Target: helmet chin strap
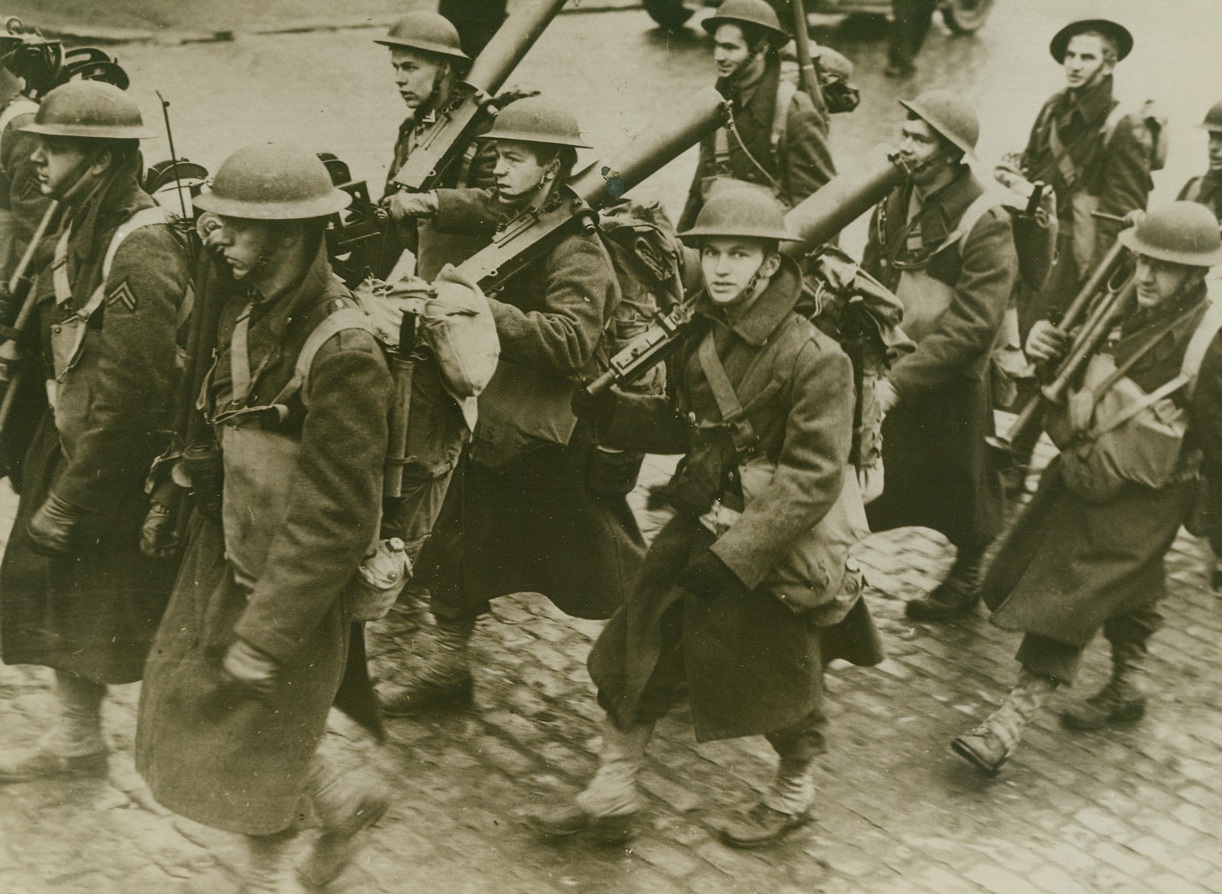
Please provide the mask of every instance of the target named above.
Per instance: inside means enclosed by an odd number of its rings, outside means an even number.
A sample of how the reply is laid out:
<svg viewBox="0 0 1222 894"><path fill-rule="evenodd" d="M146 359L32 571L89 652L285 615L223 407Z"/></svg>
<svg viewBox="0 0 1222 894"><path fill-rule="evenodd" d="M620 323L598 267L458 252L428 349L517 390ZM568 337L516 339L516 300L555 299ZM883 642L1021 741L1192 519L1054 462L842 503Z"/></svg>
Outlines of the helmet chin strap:
<svg viewBox="0 0 1222 894"><path fill-rule="evenodd" d="M746 297L750 297L754 295L760 283L763 279L762 272L763 268L771 257L771 255L767 255L753 274L744 287L728 304L735 304Z"/></svg>

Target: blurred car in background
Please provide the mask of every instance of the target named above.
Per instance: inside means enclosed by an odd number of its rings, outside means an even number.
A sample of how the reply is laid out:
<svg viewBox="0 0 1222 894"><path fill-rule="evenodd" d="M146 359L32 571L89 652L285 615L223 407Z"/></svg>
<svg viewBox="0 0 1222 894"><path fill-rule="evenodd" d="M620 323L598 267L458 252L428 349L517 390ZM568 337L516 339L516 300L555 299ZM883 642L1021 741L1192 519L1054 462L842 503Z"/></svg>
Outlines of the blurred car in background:
<svg viewBox="0 0 1222 894"><path fill-rule="evenodd" d="M944 22L953 32L965 34L972 33L984 26L995 0L941 0L939 6ZM699 8L720 6L719 0L644 0L644 7L657 24L670 30L682 27ZM884 16L891 12L891 0L805 0L805 11L809 14ZM787 23L793 18L787 0L768 0L777 10L782 22Z"/></svg>

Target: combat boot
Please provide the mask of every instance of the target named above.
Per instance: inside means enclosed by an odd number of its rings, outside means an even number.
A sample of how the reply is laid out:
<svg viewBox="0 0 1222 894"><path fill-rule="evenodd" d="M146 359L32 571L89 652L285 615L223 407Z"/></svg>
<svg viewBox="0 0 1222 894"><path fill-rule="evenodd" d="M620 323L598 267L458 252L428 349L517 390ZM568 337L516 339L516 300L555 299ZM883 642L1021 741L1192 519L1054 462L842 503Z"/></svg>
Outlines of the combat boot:
<svg viewBox="0 0 1222 894"><path fill-rule="evenodd" d="M473 702L473 680L469 667L469 645L475 622L439 620L433 634L433 646L424 666L418 673L400 692L384 701L382 707L388 716L406 716L432 712L459 711L470 707Z"/></svg>
<svg viewBox="0 0 1222 894"><path fill-rule="evenodd" d="M106 686L63 671L56 671L56 695L59 706L59 716L55 729L43 737L34 750L0 760L0 785L54 777L78 778L105 777L108 771L108 749L101 728L101 704L106 692Z"/></svg>
<svg viewBox="0 0 1222 894"><path fill-rule="evenodd" d="M1142 683L1145 677L1144 650L1141 646L1126 643L1112 645L1112 675L1102 689L1079 704L1066 709L1061 715L1061 724L1067 729L1075 731L1093 731L1109 726L1136 722L1144 716L1146 704Z"/></svg>
<svg viewBox="0 0 1222 894"><path fill-rule="evenodd" d="M789 759L781 758L773 784L761 801L739 815L726 822L720 829L720 839L729 846L740 849L751 849L765 847L779 842L801 827L811 822L813 817L812 808L814 797L814 777L815 767L813 759Z"/></svg>
<svg viewBox="0 0 1222 894"><path fill-rule="evenodd" d="M267 836L244 836L247 844L247 864L241 894L309 894L299 881L293 867L293 847L296 833L291 831Z"/></svg>
<svg viewBox="0 0 1222 894"><path fill-rule="evenodd" d="M527 820L540 833L550 838L565 838L583 834L600 844L619 845L631 838L633 822L639 808L636 781L653 728L653 722L621 730L608 718L604 724L603 742L598 769L587 787L568 803L530 815Z"/></svg>
<svg viewBox="0 0 1222 894"><path fill-rule="evenodd" d="M997 710L978 727L952 740L951 747L954 752L972 763L980 770L991 776L995 775L1008 760L1021 740L1025 728L1035 717L1046 700L1059 686L1058 679L1042 674L1036 674L1023 667L1017 683Z"/></svg>
<svg viewBox="0 0 1222 894"><path fill-rule="evenodd" d="M369 782L357 779L353 773L339 774L317 754L310 764L308 785L322 829L299 873L300 880L310 887L323 887L336 878L352 861L360 849L360 833L377 823L385 814L389 805L388 799Z"/></svg>
<svg viewBox="0 0 1222 894"><path fill-rule="evenodd" d="M945 580L925 596L909 601L905 607L905 613L908 618L921 621L943 621L972 613L980 602L979 587L981 562L983 549L960 547L958 556Z"/></svg>

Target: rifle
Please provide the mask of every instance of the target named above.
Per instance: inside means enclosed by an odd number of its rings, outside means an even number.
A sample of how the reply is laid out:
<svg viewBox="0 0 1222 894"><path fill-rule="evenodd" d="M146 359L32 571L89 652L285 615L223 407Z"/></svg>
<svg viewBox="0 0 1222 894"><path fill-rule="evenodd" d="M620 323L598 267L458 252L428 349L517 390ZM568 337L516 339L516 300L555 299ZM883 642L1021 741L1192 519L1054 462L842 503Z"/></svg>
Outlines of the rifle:
<svg viewBox="0 0 1222 894"><path fill-rule="evenodd" d="M391 182L406 190L418 192L433 189L447 169L463 152L472 139L495 114L492 104L494 95L564 5L565 0L537 0L532 5L515 8L475 60L465 79L457 85L445 105L437 109L435 122L420 134L416 146Z"/></svg>
<svg viewBox="0 0 1222 894"><path fill-rule="evenodd" d="M486 294L499 290L514 276L571 233L596 228L599 210L619 200L624 194L725 123L729 106L713 88L697 92L687 108L670 112L665 123L648 129L649 139L634 138L615 164L595 162L576 175L564 189L557 191L556 199L542 208L524 211L498 231L492 243L458 266L458 271L479 285Z"/></svg>
<svg viewBox="0 0 1222 894"><path fill-rule="evenodd" d="M849 224L884 198L907 174L896 153L885 151L882 160L874 159L864 173L855 175L840 174L785 215L786 228L800 235L799 241L784 244L781 252L799 260L827 242ZM655 318L654 324L609 360L609 370L586 386L590 395L597 397L614 385L622 387L629 384L665 358L680 338L694 314L690 302L681 302L676 308Z"/></svg>
<svg viewBox="0 0 1222 894"><path fill-rule="evenodd" d="M200 242L191 273L196 293L186 341L185 362L175 399L175 420L170 445L153 463L146 485L151 505L141 530L140 549L151 558L170 558L178 554L186 538L186 524L189 518L187 494L194 493L199 510L210 517L219 517L220 477L220 457L214 436L196 402L214 355L220 317L224 302L223 291L210 281L215 277L228 275L213 258L208 236L218 225L215 216L205 213L200 216L195 226ZM171 467L171 474L164 481L158 471L165 466Z"/></svg>
<svg viewBox="0 0 1222 894"><path fill-rule="evenodd" d="M20 308L13 323L0 326L0 335L5 339L0 345L0 384L5 390L0 406L0 432L6 427L24 372L24 345L26 330L32 326L37 296L32 289L33 277L30 269L36 252L49 231L57 225L63 205L53 200L48 206L6 287L6 293L0 305L0 311L7 321L14 307Z"/></svg>

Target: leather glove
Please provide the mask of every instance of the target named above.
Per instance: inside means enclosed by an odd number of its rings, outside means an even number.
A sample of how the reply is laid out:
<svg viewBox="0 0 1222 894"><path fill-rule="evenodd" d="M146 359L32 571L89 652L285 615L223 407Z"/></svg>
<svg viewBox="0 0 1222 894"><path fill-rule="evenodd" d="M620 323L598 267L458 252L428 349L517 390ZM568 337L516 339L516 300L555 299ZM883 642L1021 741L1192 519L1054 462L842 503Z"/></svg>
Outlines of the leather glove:
<svg viewBox="0 0 1222 894"><path fill-rule="evenodd" d="M745 596L749 592L748 588L728 566L712 552L706 552L690 563L680 574L676 582L678 586L702 600L711 601L734 595Z"/></svg>
<svg viewBox="0 0 1222 894"><path fill-rule="evenodd" d="M1029 333L1024 351L1030 361L1037 362L1053 362L1063 356L1070 346L1071 340L1069 335L1047 320L1040 320L1033 325Z"/></svg>
<svg viewBox="0 0 1222 894"><path fill-rule="evenodd" d="M222 675L226 683L240 691L244 697L250 698L266 704L270 703L275 693L281 668L280 664L276 659L245 641L238 638L229 648L222 662Z"/></svg>
<svg viewBox="0 0 1222 894"><path fill-rule="evenodd" d="M153 501L141 527L139 546L143 556L154 559L166 559L173 558L180 552L176 529L176 520L169 506Z"/></svg>
<svg viewBox="0 0 1222 894"><path fill-rule="evenodd" d="M607 427L610 423L614 414L616 402L615 392L610 388L598 395L593 395L584 387L579 387L574 389L570 402L571 408L575 416L592 424L595 428L600 429Z"/></svg>
<svg viewBox="0 0 1222 894"><path fill-rule="evenodd" d="M383 199L382 206L394 220L399 221L411 218L432 216L436 214L439 206L436 192L415 193L409 192L396 192Z"/></svg>
<svg viewBox="0 0 1222 894"><path fill-rule="evenodd" d="M884 377L878 379L875 385L875 396L881 413L885 416L900 403L900 397L894 385L889 379Z"/></svg>
<svg viewBox="0 0 1222 894"><path fill-rule="evenodd" d="M60 499L52 492L30 519L27 528L33 550L41 555L59 557L70 555L73 550L76 530L80 522L80 510Z"/></svg>

